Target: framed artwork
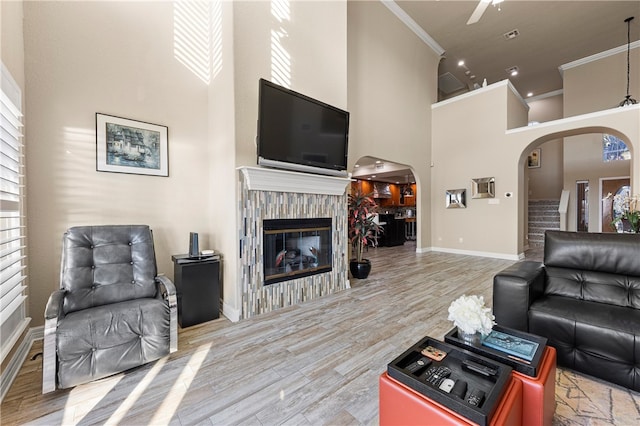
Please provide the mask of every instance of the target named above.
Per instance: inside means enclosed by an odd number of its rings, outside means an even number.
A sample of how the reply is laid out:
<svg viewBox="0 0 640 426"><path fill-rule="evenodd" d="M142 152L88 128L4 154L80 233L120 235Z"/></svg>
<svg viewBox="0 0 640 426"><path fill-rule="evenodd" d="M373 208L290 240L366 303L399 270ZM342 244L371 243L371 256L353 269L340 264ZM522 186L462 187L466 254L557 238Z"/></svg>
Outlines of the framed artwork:
<svg viewBox="0 0 640 426"><path fill-rule="evenodd" d="M528 159L528 163L527 161L528 168L540 168L541 166L541 148L536 148L529 154Z"/></svg>
<svg viewBox="0 0 640 426"><path fill-rule="evenodd" d="M487 177L485 178L476 178L472 179L472 199L485 198L495 198L495 178L491 177Z"/></svg>
<svg viewBox="0 0 640 426"><path fill-rule="evenodd" d="M445 200L447 209L458 208L466 208L466 189L454 189L450 190L446 190L446 196Z"/></svg>
<svg viewBox="0 0 640 426"><path fill-rule="evenodd" d="M168 127L119 117L96 113L96 171L161 176L168 177Z"/></svg>

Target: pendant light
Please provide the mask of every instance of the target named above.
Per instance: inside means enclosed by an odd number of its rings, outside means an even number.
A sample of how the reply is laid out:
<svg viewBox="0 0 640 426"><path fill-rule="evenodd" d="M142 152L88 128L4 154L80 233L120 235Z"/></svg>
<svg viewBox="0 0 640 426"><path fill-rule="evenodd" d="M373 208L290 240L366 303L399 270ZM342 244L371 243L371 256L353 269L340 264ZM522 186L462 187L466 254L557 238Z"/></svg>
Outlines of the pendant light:
<svg viewBox="0 0 640 426"><path fill-rule="evenodd" d="M635 17L630 17L624 20L627 24L628 45L627 46L627 79L626 94L625 98L619 105L620 108L625 106L637 104L636 100L632 98L629 92L630 82L630 43L631 45L630 36L630 23Z"/></svg>

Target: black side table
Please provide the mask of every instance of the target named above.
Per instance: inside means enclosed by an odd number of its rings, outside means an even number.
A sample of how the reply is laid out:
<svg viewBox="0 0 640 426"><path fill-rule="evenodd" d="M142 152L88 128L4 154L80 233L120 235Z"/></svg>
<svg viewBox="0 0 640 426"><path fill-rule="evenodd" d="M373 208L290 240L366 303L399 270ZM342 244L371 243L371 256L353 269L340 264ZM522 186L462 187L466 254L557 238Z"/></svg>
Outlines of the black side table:
<svg viewBox="0 0 640 426"><path fill-rule="evenodd" d="M178 307L178 319L180 327L187 327L219 318L220 290L220 279L221 261L219 255L193 258L186 255L175 255L171 257L174 262L174 283L176 287Z"/></svg>

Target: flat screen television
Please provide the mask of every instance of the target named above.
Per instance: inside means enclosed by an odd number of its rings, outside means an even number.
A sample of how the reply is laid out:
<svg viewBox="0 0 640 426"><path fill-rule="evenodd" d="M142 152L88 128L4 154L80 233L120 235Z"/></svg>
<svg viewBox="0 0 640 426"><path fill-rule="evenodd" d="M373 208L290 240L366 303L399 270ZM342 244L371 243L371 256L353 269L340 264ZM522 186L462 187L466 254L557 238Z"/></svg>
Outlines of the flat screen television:
<svg viewBox="0 0 640 426"><path fill-rule="evenodd" d="M347 165L349 112L345 111L278 85L263 79L259 79L259 108L257 146L258 164L269 167L337 176L347 176Z"/></svg>

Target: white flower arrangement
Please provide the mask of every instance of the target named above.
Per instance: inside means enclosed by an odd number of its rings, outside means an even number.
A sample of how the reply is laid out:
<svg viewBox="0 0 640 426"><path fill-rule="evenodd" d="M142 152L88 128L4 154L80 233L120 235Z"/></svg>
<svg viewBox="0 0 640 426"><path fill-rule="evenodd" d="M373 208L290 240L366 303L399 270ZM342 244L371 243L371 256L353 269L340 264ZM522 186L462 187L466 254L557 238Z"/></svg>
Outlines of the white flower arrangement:
<svg viewBox="0 0 640 426"><path fill-rule="evenodd" d="M495 324L495 318L490 309L485 306L483 297L474 295L469 296L463 295L451 303L448 309L448 320L453 321L455 326L462 330L465 333L472 334L479 332L483 335L489 334Z"/></svg>

